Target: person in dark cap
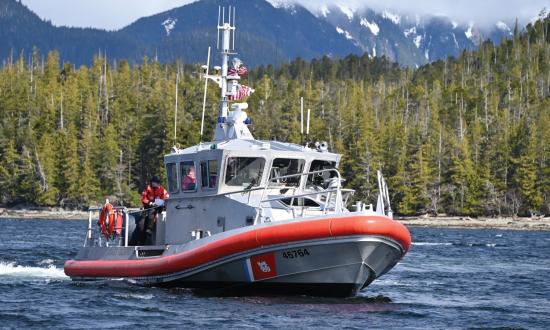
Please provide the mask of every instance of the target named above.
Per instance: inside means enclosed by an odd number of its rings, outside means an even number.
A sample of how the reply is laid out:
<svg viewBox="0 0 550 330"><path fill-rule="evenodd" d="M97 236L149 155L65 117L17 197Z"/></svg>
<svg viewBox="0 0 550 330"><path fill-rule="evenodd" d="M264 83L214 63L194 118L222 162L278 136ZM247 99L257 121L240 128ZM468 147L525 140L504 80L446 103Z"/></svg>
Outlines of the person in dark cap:
<svg viewBox="0 0 550 330"><path fill-rule="evenodd" d="M142 194L141 201L145 210L143 219L140 221L139 225L145 234L145 245L149 245L153 243L153 234L158 214L164 209L164 201L169 198L169 195L165 188L160 183L160 178L157 176L153 176L150 180L150 184L146 186Z"/></svg>

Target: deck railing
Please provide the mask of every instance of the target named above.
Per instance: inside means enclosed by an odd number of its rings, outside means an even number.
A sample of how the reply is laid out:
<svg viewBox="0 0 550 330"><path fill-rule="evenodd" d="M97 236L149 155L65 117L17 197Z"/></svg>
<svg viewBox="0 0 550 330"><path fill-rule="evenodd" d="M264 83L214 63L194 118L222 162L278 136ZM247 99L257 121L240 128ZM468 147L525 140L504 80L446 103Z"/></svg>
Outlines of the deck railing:
<svg viewBox="0 0 550 330"><path fill-rule="evenodd" d="M110 241L104 238L101 233L98 226L93 226L92 222L93 214L96 213L101 212L102 207L90 207L88 210L88 226L86 236L84 243L84 247L95 246L110 246ZM118 246L128 246L129 232L129 215L130 209L123 206L117 206L112 208L117 212L121 212L124 217L124 225L121 227L114 227L114 233L118 232L123 233L123 240L121 239L122 237L118 237ZM94 236L94 228L96 228L97 236Z"/></svg>
<svg viewBox="0 0 550 330"><path fill-rule="evenodd" d="M270 207L265 206L266 203L290 199L290 204L282 203L280 204L293 212L293 218L297 216L296 212L297 208L293 202L297 199L315 196L319 196L318 199L312 199L324 205L322 209L322 214L337 213L343 212L348 199L355 191L351 189L343 189L341 185L342 180L340 173L336 168L306 172L274 177L269 179L267 185L223 193L219 195L248 194L248 202L249 206L252 192L261 190L262 192L259 202L254 207L258 210L256 222L262 221L263 210ZM299 186L285 186L287 185L278 186L272 185L273 182L298 177L314 175L325 173L333 173L335 174L331 179L335 186L329 182L329 186L323 190L306 192ZM269 190L280 190L283 189L287 190L286 194L276 197L266 198ZM301 208L301 212L298 216L302 217L306 215L304 211L310 207L303 205L297 207Z"/></svg>
<svg viewBox="0 0 550 330"><path fill-rule="evenodd" d="M280 203L292 212L293 217L302 217L306 215L305 210L311 206L301 205L297 206L301 210L300 214L296 214L297 207L293 204L296 199L303 199L307 197L318 196L318 200L312 199L320 204L325 202L321 210L324 215L330 213L341 213L345 210L345 206L349 197L355 192L351 189L343 189L341 185L342 179L339 171L333 168L281 176L270 178L267 185L264 187L258 208L259 220L262 218L263 209L266 208L265 204L276 201L281 201L290 199L290 203ZM291 178L314 175L324 173L331 173L335 174L328 183L328 187L322 190L305 192L297 187L283 187L286 189L293 189L293 193L275 197L265 198L269 189L281 189L281 187L271 186L272 182ZM343 194L345 194L345 199Z"/></svg>

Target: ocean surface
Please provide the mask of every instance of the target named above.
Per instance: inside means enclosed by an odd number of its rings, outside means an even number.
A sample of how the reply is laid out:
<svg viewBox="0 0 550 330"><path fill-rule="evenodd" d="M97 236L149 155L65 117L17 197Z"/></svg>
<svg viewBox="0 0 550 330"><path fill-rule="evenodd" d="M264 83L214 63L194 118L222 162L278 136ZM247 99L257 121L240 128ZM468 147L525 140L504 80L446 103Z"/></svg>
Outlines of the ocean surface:
<svg viewBox="0 0 550 330"><path fill-rule="evenodd" d="M507 328L550 329L550 232L530 232L497 230L412 228L413 245L410 251L394 269L376 281L354 298L274 297L202 297L184 289L167 289L138 287L125 281L112 281L77 283L64 276L63 262L72 257L83 243L87 221L19 220L0 220L0 328L73 328L77 329L102 328L126 329L217 328L259 329L268 328L337 328L354 329L377 328L445 329L454 328Z"/></svg>

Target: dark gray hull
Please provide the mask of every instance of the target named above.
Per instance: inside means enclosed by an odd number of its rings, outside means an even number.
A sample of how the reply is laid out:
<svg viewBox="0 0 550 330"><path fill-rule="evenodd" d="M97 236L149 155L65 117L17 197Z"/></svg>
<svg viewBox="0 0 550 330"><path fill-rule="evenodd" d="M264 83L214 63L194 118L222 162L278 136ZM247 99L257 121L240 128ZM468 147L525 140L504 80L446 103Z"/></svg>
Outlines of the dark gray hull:
<svg viewBox="0 0 550 330"><path fill-rule="evenodd" d="M301 295L324 296L352 296L393 267L401 258L404 253L403 249L394 241L379 237L355 237L345 239L295 243L266 249L262 249L197 269L167 276L135 279L141 284L149 286L191 288L202 294L211 295ZM266 278L255 278L246 265L258 255L270 255L274 257L271 267L275 266L277 271ZM296 251L301 251L302 256Z"/></svg>

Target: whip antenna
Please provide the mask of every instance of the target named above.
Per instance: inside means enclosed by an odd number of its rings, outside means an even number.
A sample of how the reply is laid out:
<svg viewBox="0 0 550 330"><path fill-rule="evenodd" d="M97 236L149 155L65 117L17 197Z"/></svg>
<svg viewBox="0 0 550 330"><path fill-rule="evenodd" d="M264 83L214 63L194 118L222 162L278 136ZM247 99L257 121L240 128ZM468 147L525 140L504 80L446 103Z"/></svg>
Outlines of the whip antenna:
<svg viewBox="0 0 550 330"><path fill-rule="evenodd" d="M306 142L309 142L309 138L310 122L310 109L308 109L307 114L307 121L306 134L306 138L308 141Z"/></svg>
<svg viewBox="0 0 550 330"><path fill-rule="evenodd" d="M300 100L300 127L301 139L301 143L303 143L303 136L304 132L303 121L304 120L303 115L304 115L303 108L303 97L301 97Z"/></svg>
<svg viewBox="0 0 550 330"><path fill-rule="evenodd" d="M232 29L232 49L234 52L235 48L235 29ZM233 22L232 26L234 27L236 26L235 21L236 14L235 13L235 7L233 7Z"/></svg>
<svg viewBox="0 0 550 330"><path fill-rule="evenodd" d="M179 73L178 71L176 78L176 87L175 102L175 106L174 125L174 146L176 146L177 142L177 122L178 104L178 89L179 77Z"/></svg>
<svg viewBox="0 0 550 330"><path fill-rule="evenodd" d="M219 49L220 30L218 28L217 33L217 49ZM220 23L221 8L219 5L218 16L218 26L222 25Z"/></svg>
<svg viewBox="0 0 550 330"><path fill-rule="evenodd" d="M201 123L200 138L201 143L203 141L202 140L204 124L205 111L207 92L208 78L209 70L209 65L210 57L211 47L208 47L208 51L206 69L205 85L204 90L203 102L202 115Z"/></svg>
<svg viewBox="0 0 550 330"><path fill-rule="evenodd" d="M303 97L301 97L300 102L300 117L301 131L300 131L303 136L304 131L303 122L304 118L303 117L304 113L303 110Z"/></svg>

